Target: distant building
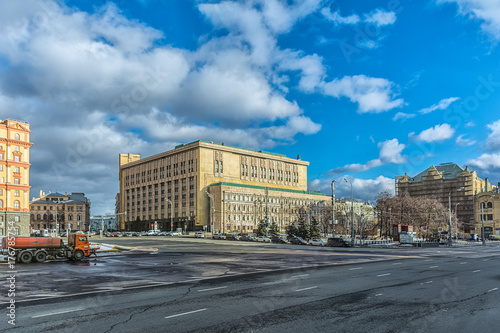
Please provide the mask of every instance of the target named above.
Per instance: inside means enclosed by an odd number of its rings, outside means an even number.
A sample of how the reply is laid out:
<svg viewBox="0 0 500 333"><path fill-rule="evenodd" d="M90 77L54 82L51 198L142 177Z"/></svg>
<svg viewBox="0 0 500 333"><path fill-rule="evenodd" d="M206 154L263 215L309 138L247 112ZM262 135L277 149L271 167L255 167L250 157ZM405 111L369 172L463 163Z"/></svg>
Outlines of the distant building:
<svg viewBox="0 0 500 333"><path fill-rule="evenodd" d="M119 229L119 227L117 221L116 215L112 214L113 215L101 215L91 216L90 219L89 231L91 231L100 232L101 230L106 231L114 231L118 229Z"/></svg>
<svg viewBox="0 0 500 333"><path fill-rule="evenodd" d="M209 230L212 222L214 231L247 233L256 230L259 222L267 217L270 223L276 223L283 233L288 224L296 222L299 209L320 202L331 203L330 197L320 193L307 191L307 167L310 162L289 158L281 154L239 148L210 142L198 141L187 144L182 144L169 151L142 159L139 154L119 154L119 169L120 191L118 199L120 213L128 212L119 216L121 229L132 230L148 230L156 221L160 230L167 230L181 228L185 230Z"/></svg>
<svg viewBox="0 0 500 333"><path fill-rule="evenodd" d="M87 231L90 223L90 208L91 204L89 199L85 197L85 193L73 193L69 194L53 193L46 194L40 190L39 198L33 198L30 204L31 216L31 226L33 231L49 229L67 230L74 231L78 230Z"/></svg>
<svg viewBox="0 0 500 333"><path fill-rule="evenodd" d="M476 195L475 201L476 209L476 218L475 233L476 233L482 236L482 224L484 220L485 231L484 235L487 239L491 235L495 235L500 236L500 192L498 187L491 191L486 192L482 192Z"/></svg>
<svg viewBox="0 0 500 333"><path fill-rule="evenodd" d="M458 220L463 224L465 233L473 232L475 228L474 203L476 194L485 191L487 192L496 188L496 186L490 184L488 178L484 179L479 178L476 172L467 167L465 169L453 163L446 163L436 166L432 166L412 178L408 175L396 177L396 194L400 195L405 192L414 197L433 197L439 200L445 207L449 207L449 199L451 196L451 209L453 213L456 210Z"/></svg>
<svg viewBox="0 0 500 333"><path fill-rule="evenodd" d="M6 119L8 120L0 121L0 236L15 235L29 236L30 232L29 228L30 224L29 194L30 190L29 180L30 162L30 154L29 150L32 145L30 142L30 125L24 122Z"/></svg>

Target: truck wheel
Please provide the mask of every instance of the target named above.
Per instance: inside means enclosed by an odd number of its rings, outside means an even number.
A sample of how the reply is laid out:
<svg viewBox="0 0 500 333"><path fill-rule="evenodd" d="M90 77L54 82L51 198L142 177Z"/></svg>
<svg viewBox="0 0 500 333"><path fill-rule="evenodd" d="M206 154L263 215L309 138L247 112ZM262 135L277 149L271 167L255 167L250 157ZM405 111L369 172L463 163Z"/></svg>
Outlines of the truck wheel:
<svg viewBox="0 0 500 333"><path fill-rule="evenodd" d="M43 251L39 251L38 253L37 251L33 257L33 261L39 263L40 263L44 262L47 258L47 253Z"/></svg>
<svg viewBox="0 0 500 333"><path fill-rule="evenodd" d="M74 260L79 261L83 259L84 257L84 252L81 250L77 250L75 251L73 256Z"/></svg>
<svg viewBox="0 0 500 333"><path fill-rule="evenodd" d="M32 261L32 257L33 257L31 252L27 251L24 251L20 253L18 257L18 261L22 263L28 263Z"/></svg>

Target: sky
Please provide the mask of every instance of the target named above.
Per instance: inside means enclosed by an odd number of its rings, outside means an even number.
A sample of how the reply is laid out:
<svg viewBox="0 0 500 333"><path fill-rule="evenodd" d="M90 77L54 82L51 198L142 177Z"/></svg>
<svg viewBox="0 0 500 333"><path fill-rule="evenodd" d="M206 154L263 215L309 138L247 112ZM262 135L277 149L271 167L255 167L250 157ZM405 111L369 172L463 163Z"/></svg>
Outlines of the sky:
<svg viewBox="0 0 500 333"><path fill-rule="evenodd" d="M118 185L118 153L138 153L145 157L173 149L177 144L203 140L252 149L271 151L308 161L308 188L330 195L334 179L336 198L352 196L361 200L371 200L383 190L394 193L394 178L406 174L414 176L432 165L450 162L469 167L495 184L500 181L500 0L371 0L367 1L313 0L126 0L106 1L0 0L0 119L18 119L30 123L32 143L30 176L31 198L40 192L83 192L92 202L91 215L113 212Z"/></svg>

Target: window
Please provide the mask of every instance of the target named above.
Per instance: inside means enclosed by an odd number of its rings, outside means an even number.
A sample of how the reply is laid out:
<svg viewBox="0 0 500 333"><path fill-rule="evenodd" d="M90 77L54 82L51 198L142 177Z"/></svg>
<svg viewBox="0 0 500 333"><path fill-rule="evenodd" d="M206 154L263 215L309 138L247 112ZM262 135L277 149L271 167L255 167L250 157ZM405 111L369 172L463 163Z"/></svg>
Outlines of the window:
<svg viewBox="0 0 500 333"><path fill-rule="evenodd" d="M19 134L15 134L15 140L20 140L20 135Z"/></svg>
<svg viewBox="0 0 500 333"><path fill-rule="evenodd" d="M0 208L3 208L3 200L0 200Z"/></svg>
<svg viewBox="0 0 500 333"><path fill-rule="evenodd" d="M489 209L494 208L492 206L492 202L488 202L487 204L487 208Z"/></svg>
<svg viewBox="0 0 500 333"><path fill-rule="evenodd" d="M20 203L17 199L15 202L14 200L14 207L15 209L19 209L20 207Z"/></svg>
<svg viewBox="0 0 500 333"><path fill-rule="evenodd" d="M14 180L14 184L20 184L20 179L16 178Z"/></svg>
<svg viewBox="0 0 500 333"><path fill-rule="evenodd" d="M16 151L20 151L20 147L18 146L14 146L14 150Z"/></svg>
<svg viewBox="0 0 500 333"><path fill-rule="evenodd" d="M0 154L0 160L3 160L3 154Z"/></svg>
<svg viewBox="0 0 500 333"><path fill-rule="evenodd" d="M19 173L20 173L20 167L15 167L14 170L14 172Z"/></svg>
<svg viewBox="0 0 500 333"><path fill-rule="evenodd" d="M19 156L15 156L14 159L15 162L20 162L20 157Z"/></svg>
<svg viewBox="0 0 500 333"><path fill-rule="evenodd" d="M15 190L14 196L19 197L20 195L20 191L19 190Z"/></svg>

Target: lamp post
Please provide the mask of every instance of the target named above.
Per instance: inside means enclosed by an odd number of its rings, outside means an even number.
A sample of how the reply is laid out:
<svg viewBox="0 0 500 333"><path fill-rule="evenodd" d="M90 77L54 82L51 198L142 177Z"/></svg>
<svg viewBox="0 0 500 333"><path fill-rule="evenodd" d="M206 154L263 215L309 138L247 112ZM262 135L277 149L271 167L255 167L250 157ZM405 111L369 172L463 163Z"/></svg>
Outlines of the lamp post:
<svg viewBox="0 0 500 333"><path fill-rule="evenodd" d="M461 203L456 203L455 206L455 213L457 218L456 221L456 227L455 234L456 238L455 236L456 241L458 241L458 221L457 206Z"/></svg>
<svg viewBox="0 0 500 333"><path fill-rule="evenodd" d="M485 235L484 218L484 212L483 210L485 203L486 202L482 202L481 205L481 212L482 230L481 232L482 242L483 247L485 244Z"/></svg>
<svg viewBox="0 0 500 333"><path fill-rule="evenodd" d="M451 191L449 191L449 229L448 242L448 246L452 246L452 237L451 232L452 234L451 217Z"/></svg>
<svg viewBox="0 0 500 333"><path fill-rule="evenodd" d="M214 204L214 200L213 198L208 191L209 190L205 190L205 192L210 199L211 199L212 203L212 220L210 225L210 229L212 234L212 238L213 240L213 236L214 220L215 208Z"/></svg>
<svg viewBox="0 0 500 333"><path fill-rule="evenodd" d="M332 192L332 237L335 237L335 199L334 188L334 184L336 181L337 180L333 180L331 184Z"/></svg>
<svg viewBox="0 0 500 333"><path fill-rule="evenodd" d="M172 208L170 212L171 218L171 222L170 224L171 228L171 232L173 232L173 211ZM174 206L172 205L172 201L169 199L165 197L165 201L170 204L170 207Z"/></svg>
<svg viewBox="0 0 500 333"><path fill-rule="evenodd" d="M346 182L350 183L351 187L351 243L353 247L354 245L354 219L353 200L353 187L352 182L344 178L345 182Z"/></svg>

